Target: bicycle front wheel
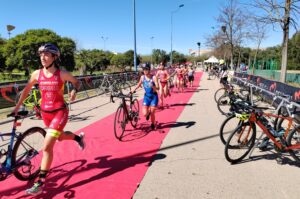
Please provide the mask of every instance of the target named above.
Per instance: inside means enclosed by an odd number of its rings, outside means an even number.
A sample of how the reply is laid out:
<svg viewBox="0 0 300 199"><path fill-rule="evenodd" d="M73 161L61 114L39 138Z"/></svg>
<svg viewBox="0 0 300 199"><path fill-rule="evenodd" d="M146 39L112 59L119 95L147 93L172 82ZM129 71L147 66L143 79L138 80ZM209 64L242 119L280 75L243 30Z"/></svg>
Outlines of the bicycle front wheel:
<svg viewBox="0 0 300 199"><path fill-rule="evenodd" d="M233 114L224 120L220 128L219 135L222 143L225 145L228 138L231 134L236 128L238 126L242 124L244 122L238 118L237 118L235 114Z"/></svg>
<svg viewBox="0 0 300 199"><path fill-rule="evenodd" d="M256 128L254 123L250 122L240 124L229 137L226 143L225 148L225 156L226 160L234 164L240 161L245 157L247 156L247 155L253 147L255 143L256 135Z"/></svg>
<svg viewBox="0 0 300 199"><path fill-rule="evenodd" d="M214 95L214 99L217 104L219 98L226 94L226 92L227 92L225 88L221 88L217 90Z"/></svg>
<svg viewBox="0 0 300 199"><path fill-rule="evenodd" d="M132 111L131 115L132 119L131 117L131 123L132 127L136 128L139 118L139 103L137 99L134 99L131 106L133 107L131 107Z"/></svg>
<svg viewBox="0 0 300 199"><path fill-rule="evenodd" d="M126 127L127 121L127 117L124 111L124 109L122 105L120 106L119 106L117 110L115 115L114 126L114 133L116 138L120 140L122 140L122 137L124 133Z"/></svg>
<svg viewBox="0 0 300 199"><path fill-rule="evenodd" d="M217 103L217 107L221 114L222 114L227 116L230 112L230 106L231 108L230 101L230 97L227 95L223 95L225 96L220 97Z"/></svg>
<svg viewBox="0 0 300 199"><path fill-rule="evenodd" d="M300 125L298 125L288 134L287 139L287 145L289 146L293 146L298 145L298 147L293 148L295 149L289 150L290 155L298 162L300 162Z"/></svg>
<svg viewBox="0 0 300 199"><path fill-rule="evenodd" d="M32 180L38 175L42 158L42 154L41 152L43 145L44 138L46 134L45 130L39 127L33 127L24 132L17 140L15 145L13 149L12 158L12 163L14 170L14 175L20 180Z"/></svg>

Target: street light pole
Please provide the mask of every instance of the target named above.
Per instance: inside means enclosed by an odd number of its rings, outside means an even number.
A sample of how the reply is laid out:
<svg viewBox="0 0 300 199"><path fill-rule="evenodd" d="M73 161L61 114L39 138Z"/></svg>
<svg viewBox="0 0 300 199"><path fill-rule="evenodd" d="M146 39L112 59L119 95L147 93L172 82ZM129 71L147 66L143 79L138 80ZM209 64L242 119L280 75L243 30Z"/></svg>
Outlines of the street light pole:
<svg viewBox="0 0 300 199"><path fill-rule="evenodd" d="M153 63L152 57L153 59L152 53L153 55L153 42L154 36L152 36L151 38L150 36L151 44L151 54L150 52L151 58L151 64L153 64L152 61Z"/></svg>
<svg viewBox="0 0 300 199"><path fill-rule="evenodd" d="M108 37L105 37L101 36L101 37L103 41L103 48L104 46L103 50L105 51L106 47L106 42L108 39Z"/></svg>
<svg viewBox="0 0 300 199"><path fill-rule="evenodd" d="M177 9L171 12L171 47L170 58L170 62L171 66L173 63L173 59L172 55L173 51L173 14L174 14L179 11L180 8L184 6L184 4L181 4Z"/></svg>
<svg viewBox="0 0 300 199"><path fill-rule="evenodd" d="M135 0L133 0L133 6L134 18L133 16L134 20L133 18L134 22L134 66L136 73L137 71L137 62L136 58L137 60L136 45L136 13L135 4Z"/></svg>
<svg viewBox="0 0 300 199"><path fill-rule="evenodd" d="M198 55L200 58L200 50L201 42L197 42L198 48Z"/></svg>
<svg viewBox="0 0 300 199"><path fill-rule="evenodd" d="M10 40L11 31L15 29L15 26L11 25L7 25L7 29L9 37Z"/></svg>

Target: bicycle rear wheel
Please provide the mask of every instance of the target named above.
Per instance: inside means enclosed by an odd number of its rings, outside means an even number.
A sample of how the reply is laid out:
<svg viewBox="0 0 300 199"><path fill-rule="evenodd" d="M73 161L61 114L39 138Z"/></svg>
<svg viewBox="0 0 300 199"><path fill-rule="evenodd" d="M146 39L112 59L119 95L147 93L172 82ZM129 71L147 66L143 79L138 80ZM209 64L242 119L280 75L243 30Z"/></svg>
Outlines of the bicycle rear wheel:
<svg viewBox="0 0 300 199"><path fill-rule="evenodd" d="M124 111L124 109L122 105L120 106L119 106L117 110L115 115L114 126L114 132L115 136L117 139L122 140L122 137L124 133L126 126L126 125L128 121L127 122L127 117Z"/></svg>
<svg viewBox="0 0 300 199"><path fill-rule="evenodd" d="M225 148L225 156L226 160L234 164L240 161L245 157L247 156L247 155L253 147L255 143L256 135L256 128L254 123L251 123L247 122L238 126L234 131L229 137L226 143Z"/></svg>
<svg viewBox="0 0 300 199"><path fill-rule="evenodd" d="M45 130L39 127L33 127L24 132L17 140L13 149L12 156L12 164L14 168L14 175L20 180L29 180L34 179L38 175L42 158L42 154L41 152L43 145L44 138L46 134Z"/></svg>
<svg viewBox="0 0 300 199"><path fill-rule="evenodd" d="M292 150L289 150L290 155L298 162L300 162L300 125L298 125L288 134L287 141L287 145L290 146L299 145L299 148L296 148Z"/></svg>
<svg viewBox="0 0 300 199"><path fill-rule="evenodd" d="M136 128L139 118L139 103L137 99L134 99L132 103L132 108L131 106L132 111L131 116L132 117L131 122L132 127Z"/></svg>

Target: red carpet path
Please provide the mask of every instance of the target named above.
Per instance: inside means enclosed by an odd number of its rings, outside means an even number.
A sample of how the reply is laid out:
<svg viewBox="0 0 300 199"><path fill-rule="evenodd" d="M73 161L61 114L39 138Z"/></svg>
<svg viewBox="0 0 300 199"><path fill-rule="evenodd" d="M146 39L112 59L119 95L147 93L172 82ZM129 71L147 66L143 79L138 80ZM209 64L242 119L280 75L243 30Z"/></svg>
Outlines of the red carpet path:
<svg viewBox="0 0 300 199"><path fill-rule="evenodd" d="M158 110L156 115L160 125L156 131L150 131L150 123L142 117L136 130L132 130L129 123L122 143L114 138L113 128L114 114L111 115L79 130L86 132L86 143L87 147L84 151L80 151L75 143L66 141L57 143L55 147L55 156L50 175L47 179L47 183L43 193L35 197L25 195L24 191L31 186L33 182L23 182L18 180L13 176L0 183L0 198L11 198L15 199L20 198L69 198L88 199L92 198L97 199L101 198L106 199L130 199L133 195L139 184L142 180L151 162L164 158L164 155L158 151L164 138L172 127L177 127L189 125L192 121L177 121L177 119L198 87L188 88L185 93L173 93L171 98L167 98L166 102L169 106L162 110ZM196 73L194 85L198 85L203 73Z"/></svg>

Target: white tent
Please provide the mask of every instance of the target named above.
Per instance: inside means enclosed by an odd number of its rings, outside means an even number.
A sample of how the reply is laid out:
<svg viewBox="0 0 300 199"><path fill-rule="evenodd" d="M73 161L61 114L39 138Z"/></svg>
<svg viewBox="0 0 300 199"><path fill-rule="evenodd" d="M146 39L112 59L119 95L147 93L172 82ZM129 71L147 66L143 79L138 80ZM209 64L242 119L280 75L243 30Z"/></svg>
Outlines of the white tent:
<svg viewBox="0 0 300 199"><path fill-rule="evenodd" d="M210 58L204 61L204 63L219 63L219 61L216 57L212 56Z"/></svg>

